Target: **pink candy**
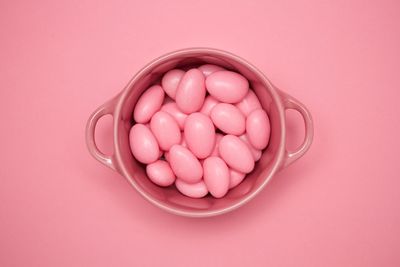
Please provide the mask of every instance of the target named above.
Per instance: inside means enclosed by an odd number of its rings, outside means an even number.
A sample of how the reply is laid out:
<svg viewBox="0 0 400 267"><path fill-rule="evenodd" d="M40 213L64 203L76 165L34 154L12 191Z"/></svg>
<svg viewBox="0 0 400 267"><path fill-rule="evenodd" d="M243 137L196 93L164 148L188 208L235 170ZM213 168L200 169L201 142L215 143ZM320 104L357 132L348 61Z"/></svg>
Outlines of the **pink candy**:
<svg viewBox="0 0 400 267"><path fill-rule="evenodd" d="M159 158L159 147L156 139L153 134L148 127L142 124L136 124L131 128L129 137L130 139L130 144L131 150L134 156L139 162L147 164L151 163L155 161Z"/></svg>
<svg viewBox="0 0 400 267"><path fill-rule="evenodd" d="M232 135L225 135L221 140L219 144L219 153L228 165L230 167L240 172L244 173L248 173L252 171L254 167L254 161L253 156L250 149L239 137Z"/></svg>
<svg viewBox="0 0 400 267"><path fill-rule="evenodd" d="M178 178L188 183L196 183L201 181L203 173L203 169L198 159L194 156L192 152L186 148L180 145L174 145L169 152L169 161L172 169Z"/></svg>
<svg viewBox="0 0 400 267"><path fill-rule="evenodd" d="M209 156L213 150L215 143L215 129L213 123L209 117L201 113L196 112L189 115L185 122L184 131L185 140L188 147L198 159L203 159Z"/></svg>
<svg viewBox="0 0 400 267"><path fill-rule="evenodd" d="M189 114L196 111L200 110L203 104L205 97L206 93L205 82L204 84L205 78L201 71L197 69L191 69L184 74L178 86L175 97L177 105L184 113Z"/></svg>
<svg viewBox="0 0 400 267"><path fill-rule="evenodd" d="M146 165L146 173L150 180L157 184L161 186L168 186L174 183L175 181L175 175L172 170L169 164L165 161L161 160L157 160L156 162Z"/></svg>
<svg viewBox="0 0 400 267"><path fill-rule="evenodd" d="M192 183L192 184L184 182L183 180L177 179L175 183L176 186L179 191L183 194L189 197L196 198L200 198L205 196L208 194L208 190L203 180L197 183Z"/></svg>
<svg viewBox="0 0 400 267"><path fill-rule="evenodd" d="M223 103L219 103L213 108L210 115L213 122L220 130L227 134L240 135L244 133L246 126L246 121L245 117L238 108L231 104Z"/></svg>
<svg viewBox="0 0 400 267"><path fill-rule="evenodd" d="M164 75L161 84L162 82L162 87L166 93L170 98L175 99L177 89L180 81L185 73L184 71L178 69L174 69L170 71L169 71Z"/></svg>
<svg viewBox="0 0 400 267"><path fill-rule="evenodd" d="M209 64L187 70L174 69L165 73L161 80L161 85L153 85L142 94L135 105L133 116L135 123L130 132L129 138L132 153L136 160L146 165L146 172L148 177L153 183L164 187L175 184L177 190L188 197L201 198L209 194L216 198L223 198L229 190L239 185L254 168L256 163L262 156L262 150L268 146L270 131L270 127L268 115L263 109L255 93L250 89L248 80L238 73L226 70L220 66Z"/></svg>
<svg viewBox="0 0 400 267"><path fill-rule="evenodd" d="M217 71L210 74L207 78L206 82L206 86L207 90L213 97L222 102L229 103L236 103L240 101L244 98L247 93L249 89L249 82L241 75L235 72L224 70L226 71Z"/></svg>
<svg viewBox="0 0 400 267"><path fill-rule="evenodd" d="M145 91L136 104L134 111L134 120L138 123L147 123L156 112L160 109L164 99L165 94L161 86L155 85Z"/></svg>
<svg viewBox="0 0 400 267"><path fill-rule="evenodd" d="M246 122L246 130L249 141L254 148L262 150L268 145L268 143L270 132L270 128L268 116L265 111L261 109L258 109L251 112L248 116Z"/></svg>
<svg viewBox="0 0 400 267"><path fill-rule="evenodd" d="M158 111L160 112L155 113L151 120L150 124L150 128L157 140L160 148L165 151L168 151L172 146L181 142L181 134L178 123L174 119L169 113L162 111Z"/></svg>
<svg viewBox="0 0 400 267"><path fill-rule="evenodd" d="M221 158L217 157L210 157L205 160L203 164L204 172L204 181L208 189L212 196L219 198L223 197L229 190L230 178L229 168L226 164Z"/></svg>

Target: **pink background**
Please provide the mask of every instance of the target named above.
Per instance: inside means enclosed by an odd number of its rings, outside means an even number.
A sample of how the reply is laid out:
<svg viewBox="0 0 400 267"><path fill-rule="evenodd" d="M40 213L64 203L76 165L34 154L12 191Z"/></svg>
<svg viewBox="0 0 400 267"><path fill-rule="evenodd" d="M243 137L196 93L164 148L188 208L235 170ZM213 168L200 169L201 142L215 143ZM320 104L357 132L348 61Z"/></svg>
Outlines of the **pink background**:
<svg viewBox="0 0 400 267"><path fill-rule="evenodd" d="M399 76L400 36L399 1L207 1L78 1L0 1L0 143L0 266L293 266L400 266L400 166L398 152L400 148L400 80ZM251 202L238 210L219 217L204 219L183 218L168 214L151 205L136 193L121 176L95 161L87 151L84 140L84 129L87 118L95 108L120 91L136 71L155 57L176 49L194 46L206 46L228 50L247 59L263 70L277 86L301 100L313 113L315 124L315 141L310 151L299 161L279 173L264 191ZM97 136L105 152L110 152L111 118L103 119ZM290 146L294 147L301 138L302 128L298 114L289 115Z"/></svg>

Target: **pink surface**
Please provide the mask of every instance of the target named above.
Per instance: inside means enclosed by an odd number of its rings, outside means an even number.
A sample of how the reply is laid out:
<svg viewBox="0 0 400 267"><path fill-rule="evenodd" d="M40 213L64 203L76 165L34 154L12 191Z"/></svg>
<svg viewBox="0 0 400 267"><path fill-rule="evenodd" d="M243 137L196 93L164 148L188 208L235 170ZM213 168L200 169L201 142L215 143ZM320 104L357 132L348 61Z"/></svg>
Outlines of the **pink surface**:
<svg viewBox="0 0 400 267"><path fill-rule="evenodd" d="M400 266L400 172L398 153L400 146L399 92L400 22L398 15L400 4L396 1L335 1L330 3L322 1L181 1L137 2L116 0L111 2L87 1L16 1L0 3L0 111L1 130L0 207L0 266L206 266ZM118 174L94 160L87 151L84 138L85 121L93 110L121 90L136 71L155 57L175 49L194 46L208 46L227 50L245 58L264 71L275 85L302 101L313 114L315 125L314 143L304 157L278 174L259 196L238 210L218 217L203 219L184 218L168 214L147 202ZM303 126L297 113L288 112L289 142L293 148L302 138ZM105 152L110 153L111 118L105 118L97 136Z"/></svg>

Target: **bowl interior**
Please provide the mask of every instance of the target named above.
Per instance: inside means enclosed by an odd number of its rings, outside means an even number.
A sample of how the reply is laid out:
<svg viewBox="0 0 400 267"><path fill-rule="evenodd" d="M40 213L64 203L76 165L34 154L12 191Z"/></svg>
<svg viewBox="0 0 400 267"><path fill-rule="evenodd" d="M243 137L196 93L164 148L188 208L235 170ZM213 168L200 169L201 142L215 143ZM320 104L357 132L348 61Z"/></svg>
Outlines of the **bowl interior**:
<svg viewBox="0 0 400 267"><path fill-rule="evenodd" d="M249 200L265 185L275 172L280 161L277 151L281 148L282 136L282 122L279 116L278 107L276 103L271 85L259 71L241 59L228 53L216 50L187 50L170 54L155 60L143 69L132 79L120 100L121 111L115 116L117 131L115 141L115 149L118 150L120 156L119 161L120 169L132 185L146 198L158 206L174 213L191 216L203 216L219 214L235 208ZM262 105L269 115L271 126L270 141L261 158L256 164L255 168L244 180L241 184L228 192L226 196L220 199L216 199L209 195L201 199L193 199L185 196L178 192L174 185L164 189L152 183L146 176L144 165L136 161L130 150L129 143L129 130L135 122L132 117L134 107L139 97L149 86L160 82L162 75L169 70L175 68L188 69L196 67L206 63L219 65L242 74L249 80L251 87L259 98Z"/></svg>

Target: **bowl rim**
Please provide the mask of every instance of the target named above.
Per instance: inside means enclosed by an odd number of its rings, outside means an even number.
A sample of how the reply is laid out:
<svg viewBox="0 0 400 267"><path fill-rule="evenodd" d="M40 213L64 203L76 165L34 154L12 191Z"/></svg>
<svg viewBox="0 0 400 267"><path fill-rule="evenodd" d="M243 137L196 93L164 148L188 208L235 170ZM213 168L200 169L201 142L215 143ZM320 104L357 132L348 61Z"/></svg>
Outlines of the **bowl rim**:
<svg viewBox="0 0 400 267"><path fill-rule="evenodd" d="M279 91L259 69L246 60L232 53L219 49L204 47L191 47L177 50L167 53L152 60L138 71L131 79L125 87L115 98L117 102L114 112L113 133L114 131L114 153L113 158L117 165L117 171L120 172L139 193L142 196L151 203L160 208L170 213L187 217L209 217L223 214L234 210L242 206L247 203L262 191L281 166L285 155L286 134L285 119L285 111ZM152 69L161 63L173 59L178 56L190 55L195 53L201 53L213 56L221 56L234 60L250 69L264 84L269 90L270 95L278 110L279 118L281 122L280 141L275 160L268 175L265 177L263 182L251 193L238 202L226 207L218 209L212 211L206 210L190 211L177 208L171 207L160 202L142 189L131 176L123 163L121 153L118 143L120 118L123 105L130 92L130 89L147 71Z"/></svg>

